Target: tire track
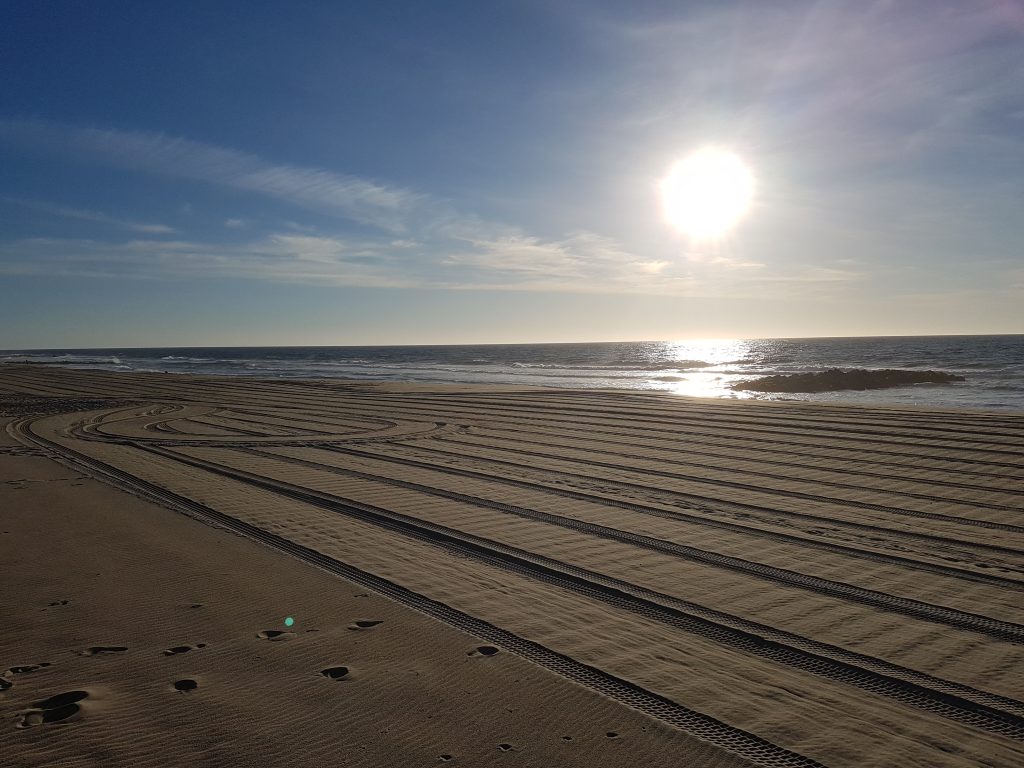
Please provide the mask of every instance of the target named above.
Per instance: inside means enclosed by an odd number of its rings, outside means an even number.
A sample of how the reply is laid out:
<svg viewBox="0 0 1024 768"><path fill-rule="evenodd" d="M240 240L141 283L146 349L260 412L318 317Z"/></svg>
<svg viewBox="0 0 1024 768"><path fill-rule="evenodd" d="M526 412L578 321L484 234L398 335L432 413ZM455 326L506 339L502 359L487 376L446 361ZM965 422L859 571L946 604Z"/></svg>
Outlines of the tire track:
<svg viewBox="0 0 1024 768"><path fill-rule="evenodd" d="M311 468L321 471L362 479L496 511L535 521L539 521L660 552L671 554L670 542L528 508L414 482L379 475L359 470L332 466L298 458L255 449L229 449L234 452L243 453ZM862 667L877 668L887 676L896 676L908 682L919 682L930 688L976 700L997 707L1004 707L1018 715L1024 715L1024 703L1005 697L989 698L992 694L920 673L883 660L850 651L670 596L661 596L680 605L685 605L687 610L754 633L769 640L783 642Z"/></svg>
<svg viewBox="0 0 1024 768"><path fill-rule="evenodd" d="M735 461L736 456L704 450L705 445L726 448L734 447L728 443L714 443L702 442L699 448L681 448L623 441L592 436L601 435L636 438L632 433L619 433L600 430L586 430L585 435L588 442L655 451L672 454L705 456ZM1012 495L1024 496L1024 490L975 485L945 480L911 478L905 475L890 474L849 468L848 463L872 464L877 462L850 460L845 460L841 472L842 474L902 481L911 481L922 484ZM756 461L760 464L815 471L839 473L840 469L830 466L786 461L758 456ZM571 436L556 431L528 430L502 425L501 431L529 435L542 435L571 441ZM788 450L782 453L794 456L803 456L821 459L821 454ZM489 428L474 425L469 427L468 434L478 434L483 430L496 431L494 427ZM669 463L688 464L694 463L644 457ZM717 465L698 464L713 469L725 469ZM938 497L938 499L963 503L957 500ZM612 451L598 451L604 453L616 453ZM522 442L536 442L528 439Z"/></svg>
<svg viewBox="0 0 1024 768"><path fill-rule="evenodd" d="M893 462L877 461L840 456L830 456L822 451L822 447L809 443L798 443L773 441L762 438L750 438L743 436L742 442L768 443L774 446L773 452L792 455L834 459L843 462L843 472L847 472L847 464L852 463L874 465L904 469L917 469L933 472L947 472L947 468ZM540 422L540 426L546 426L550 429L552 424L569 424L575 432L582 429L589 436L595 434L613 435L631 438L647 438L646 433L663 431L670 432L671 437L646 439L663 440L679 440L679 431L646 429L644 435L627 432L609 431L608 427L559 419L520 417L495 416L496 422L504 429L521 432L508 424L523 421ZM719 447L730 448L740 439L715 433L687 431L684 436L714 437L726 442L707 443ZM1010 475L979 472L957 468L957 474L988 478L1006 482L1015 479ZM439 413L439 409L427 410L405 409L432 418L444 417L459 422L458 415ZM928 479L928 483L947 485L975 490L994 490L989 486L979 486ZM791 466L815 470L830 469L816 464L795 464ZM956 463L960 460L941 457L926 457L916 454L905 454L919 458L934 458L934 460ZM790 450L793 445L816 447L813 453ZM319 411L314 414L319 417L328 419L336 415L332 412ZM651 446L656 449L677 452L686 452L671 447ZM855 449L834 446L825 450L848 451ZM994 488L999 492L1020 493L1024 492L1003 488ZM904 475L884 475L877 476L903 480ZM479 425L469 424L468 429L479 429ZM876 475L874 473L851 471L858 474ZM607 441L619 444L626 444L618 441Z"/></svg>
<svg viewBox="0 0 1024 768"><path fill-rule="evenodd" d="M860 456L867 454L881 455L929 461L1008 468L1024 472L1024 466L1018 464L949 456L882 449L872 446L866 449L853 446L825 445L809 442L779 439L781 437L816 437L812 435L794 434L765 429L749 431L773 435L776 439L750 436L747 431L736 435L729 434L742 430L736 427L723 427L720 432L694 431L690 426L683 430L643 426L643 434L656 433L666 434L672 439L678 439L682 436L706 436L729 439L746 443L762 443L785 446L796 445L816 449L820 456L822 451L836 451L855 452ZM446 403L437 403L412 396L400 401L382 395L360 395L358 401L360 405L368 404L372 407L394 409L399 402L403 412L415 411L415 406L409 404L419 402L421 408L418 412L433 418L444 418L457 421L467 409L458 407L454 414L447 408L456 408ZM548 424L555 423L568 425L571 429L580 423L580 419L564 418L551 418L550 413L560 414L557 408L546 409L544 417L529 415L538 413L537 409L516 409L507 407L494 409L480 408L473 412L502 420ZM1006 480L1008 476L1004 474L970 471L972 474ZM603 427L620 425L591 420L585 425ZM941 468L899 463L894 466L910 466L916 468L937 470ZM698 423L705 427L712 427L708 422ZM657 424L665 422L645 422L651 424ZM627 422L626 428L634 422Z"/></svg>
<svg viewBox="0 0 1024 768"><path fill-rule="evenodd" d="M823 764L685 706L597 668L586 664L368 572L359 569L126 473L91 457L35 434L27 423L19 422L15 427L25 442L51 451L75 468L112 485L176 511L210 521L365 587L461 630L503 647L548 670L738 755L763 768L826 768Z"/></svg>
<svg viewBox="0 0 1024 768"><path fill-rule="evenodd" d="M664 470L626 465L515 448L470 442L446 437L443 442L511 451L519 454L570 461L624 471L636 472L712 485L716 485L808 500L839 504L869 510L930 519L942 522L975 526L1024 534L1024 527L972 518L965 518L867 502L725 480L715 479ZM908 497L938 502L945 502L1001 511L1024 512L1024 508L978 502L965 502L915 493L892 491L879 491ZM753 470L734 469L728 471L782 480L800 479ZM812 481L816 484L858 490L866 490L859 486L828 481ZM620 455L610 451L573 448L575 452ZM725 473L724 468L690 462L690 466L699 466ZM516 439L515 442L537 445L547 445L538 441ZM482 437L478 439L496 439Z"/></svg>
<svg viewBox="0 0 1024 768"><path fill-rule="evenodd" d="M895 565L1004 588L1021 589L1022 582L988 574L983 574L943 565L862 550L831 543L745 526L737 523L715 520L672 510L667 510L580 491L559 488L520 479L515 479L412 459L363 451L347 447L333 446L319 446L322 450L415 467L443 473L534 490L582 501L619 508L664 519L675 520L802 546L806 546L890 565ZM686 548L694 550L693 557L729 557L694 548ZM739 560L740 568L749 561ZM330 465L317 465L329 469Z"/></svg>
<svg viewBox="0 0 1024 768"><path fill-rule="evenodd" d="M861 426L891 428L895 425L898 429L945 433L954 441L964 434L971 435L978 433L970 422L956 422L964 425L968 429L954 429L949 427L950 419L932 419L927 423L903 423L890 420L881 422L863 418L867 413L873 418L880 415L868 406L859 414L860 418L820 419L821 414L807 409L786 408L791 412L796 412L797 425L810 423L816 429L830 429L837 422L849 426L852 430L859 431ZM650 408L648 403L637 400L636 405L640 410L634 412L654 417L669 416L683 412L687 415L717 415L714 407L695 405L693 401L684 401L681 407ZM792 425L793 415L778 415L761 406L749 406L746 413L739 413L740 418L783 425ZM1024 439L1024 430L1016 432L986 430L985 435L1011 438L1015 440ZM580 396L579 390L573 390L574 397L559 398L571 400L574 405L588 405L587 400L591 395ZM727 405L723 403L717 413L722 413L724 409L739 410L735 401ZM516 398L528 402L538 402L536 395L531 393L530 397ZM609 402L621 404L622 400L615 396L609 397L601 393ZM1006 424L1000 423L1000 428L1006 428ZM939 422L943 426L933 426Z"/></svg>
<svg viewBox="0 0 1024 768"><path fill-rule="evenodd" d="M677 554L686 556L699 561L759 576L768 580L809 589L828 596L851 600L883 609L979 632L1013 642L1024 642L1024 625L1017 624L919 601L779 568L676 543L664 542ZM1009 582L1014 586L1019 587L1019 582Z"/></svg>
<svg viewBox="0 0 1024 768"><path fill-rule="evenodd" d="M817 428L783 423L774 429L755 426L761 421L752 419L716 418L696 419L687 415L674 414L673 419L648 419L643 412L618 409L607 416L622 421L629 419L629 423L663 425L667 422L677 424L681 427L693 422L707 426L725 425L726 429L742 429L749 432L775 434L781 431L799 436L816 437L815 431L826 431L830 440L867 442L910 447L919 447L950 451L959 448L945 444L921 442L913 435L905 435L906 440L885 439L891 436L891 431L875 431L823 426ZM1008 450L967 446L966 450L984 454L1006 455L1024 459L1024 450ZM508 401L496 401L482 397L473 399L472 404L497 406L510 410L520 405L510 406ZM593 417L593 409L560 406L560 412L567 414L585 414ZM980 440L965 440L959 438L950 442L970 443L974 445L992 445ZM1023 469L1024 463L997 464ZM540 407L549 408L550 404L539 400ZM529 412L537 412L535 407ZM429 398L420 398L429 402Z"/></svg>
<svg viewBox="0 0 1024 768"><path fill-rule="evenodd" d="M1011 738L1024 740L1024 717L944 691L935 691L918 684L880 674L855 665L781 643L782 633L770 640L759 634L694 615L694 604L577 566L573 566L496 541L366 503L310 489L215 462L148 447L149 452L305 503L352 517L515 573L527 576L683 630L699 634L735 648L829 678L839 680ZM1020 712L1024 704L1001 696L996 699ZM974 699L987 696L979 691L973 691Z"/></svg>
<svg viewBox="0 0 1024 768"><path fill-rule="evenodd" d="M920 542L931 542L947 546L967 546L1018 558L1024 553L1020 550L982 543L970 542L932 534L906 532L870 524L817 516L806 513L780 509L668 489L657 489L658 493L680 499L712 513L729 509L746 513L766 513L798 520L805 520L815 524L829 524L874 535L882 534L891 538ZM417 444L405 446L414 450L445 455L464 461L483 461L565 478L595 482L643 492L651 492L650 487L638 483L538 467L534 465L477 455L468 456L462 453ZM584 464L588 462L556 456L550 456L560 461L573 461Z"/></svg>

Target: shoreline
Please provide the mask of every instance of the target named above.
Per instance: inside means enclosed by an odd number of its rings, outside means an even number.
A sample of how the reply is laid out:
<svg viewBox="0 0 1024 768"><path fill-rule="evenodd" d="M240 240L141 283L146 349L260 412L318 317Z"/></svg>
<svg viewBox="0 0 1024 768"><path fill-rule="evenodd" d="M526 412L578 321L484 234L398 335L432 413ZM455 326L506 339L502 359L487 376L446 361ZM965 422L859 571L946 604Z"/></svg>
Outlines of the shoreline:
<svg viewBox="0 0 1024 768"><path fill-rule="evenodd" d="M406 381L514 385L568 388L612 388L727 399L778 400L777 393L746 391L754 381L767 378L786 391L802 386L814 391L781 395L787 399L868 405L888 404L935 408L1024 411L1024 337L1009 335L973 338L933 337L886 339L873 338L604 343L545 345L390 347L256 347L158 348L33 352L5 359L72 365L86 369L165 371L280 379L333 378L350 381ZM912 381L929 370L958 384L922 383L907 387L878 385Z"/></svg>
<svg viewBox="0 0 1024 768"><path fill-rule="evenodd" d="M35 367L71 371L79 373L135 377L156 377L167 376L177 379L207 383L242 381L275 385L365 386L392 389L396 391L503 391L570 392L574 393L601 392L632 396L669 398L676 400L706 403L761 405L794 405L829 408L893 411L905 411L922 414L932 413L985 415L1015 417L1024 416L1024 408L1001 407L995 408L977 408L964 406L946 407L924 404L884 402L873 403L841 400L827 401L782 396L770 399L704 396L678 393L667 390L612 387L577 387L552 384L520 384L373 379L361 379L338 376L325 377L307 376L268 377L261 375L132 370L128 371L110 371L103 369L79 368L52 363L36 363L32 364L0 362L0 372L27 367L30 373L35 372Z"/></svg>

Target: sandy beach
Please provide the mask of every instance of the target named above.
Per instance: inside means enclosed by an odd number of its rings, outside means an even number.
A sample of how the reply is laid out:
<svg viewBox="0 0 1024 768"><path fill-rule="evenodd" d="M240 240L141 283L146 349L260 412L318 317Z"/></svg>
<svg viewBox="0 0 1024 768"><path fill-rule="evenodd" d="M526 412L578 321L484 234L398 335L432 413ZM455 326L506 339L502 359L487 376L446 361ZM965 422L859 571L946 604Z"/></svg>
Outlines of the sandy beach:
<svg viewBox="0 0 1024 768"><path fill-rule="evenodd" d="M0 764L15 766L169 765L524 766L1020 766L1024 760L1024 414L691 399L659 393L228 378L73 370L38 365L0 367L0 616Z"/></svg>

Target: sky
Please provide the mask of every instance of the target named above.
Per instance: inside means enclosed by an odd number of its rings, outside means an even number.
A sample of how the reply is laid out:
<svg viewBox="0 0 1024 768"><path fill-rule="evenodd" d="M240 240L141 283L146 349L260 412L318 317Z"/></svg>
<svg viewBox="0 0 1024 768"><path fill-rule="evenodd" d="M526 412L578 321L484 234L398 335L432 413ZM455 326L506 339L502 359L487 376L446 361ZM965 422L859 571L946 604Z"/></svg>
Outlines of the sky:
<svg viewBox="0 0 1024 768"><path fill-rule="evenodd" d="M1024 332L1024 0L857 2L681 2L550 0L338 3L7 0L0 8L0 348L479 343ZM706 146L736 154L754 175L751 208L733 229L713 239L696 239L671 227L661 206L659 185L673 163Z"/></svg>

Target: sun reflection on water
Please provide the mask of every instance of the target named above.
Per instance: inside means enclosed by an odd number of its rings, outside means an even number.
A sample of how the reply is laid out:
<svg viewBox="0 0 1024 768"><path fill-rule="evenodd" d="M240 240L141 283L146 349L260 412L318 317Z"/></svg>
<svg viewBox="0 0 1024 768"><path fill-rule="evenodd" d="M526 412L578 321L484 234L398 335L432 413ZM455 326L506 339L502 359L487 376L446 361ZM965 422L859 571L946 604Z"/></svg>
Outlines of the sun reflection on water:
<svg viewBox="0 0 1024 768"><path fill-rule="evenodd" d="M720 366L729 362L737 363L745 361L749 357L751 350L751 345L749 341L738 339L706 339L669 342L666 352L668 359L673 359L678 361L695 360L702 361L712 366Z"/></svg>
<svg viewBox="0 0 1024 768"><path fill-rule="evenodd" d="M677 364L678 368L674 371L665 370L651 377L650 388L686 396L745 399L751 397L751 393L734 391L729 386L742 378L742 366L750 361L753 349L749 341L738 339L707 339L670 342L666 344L663 360L665 365Z"/></svg>

